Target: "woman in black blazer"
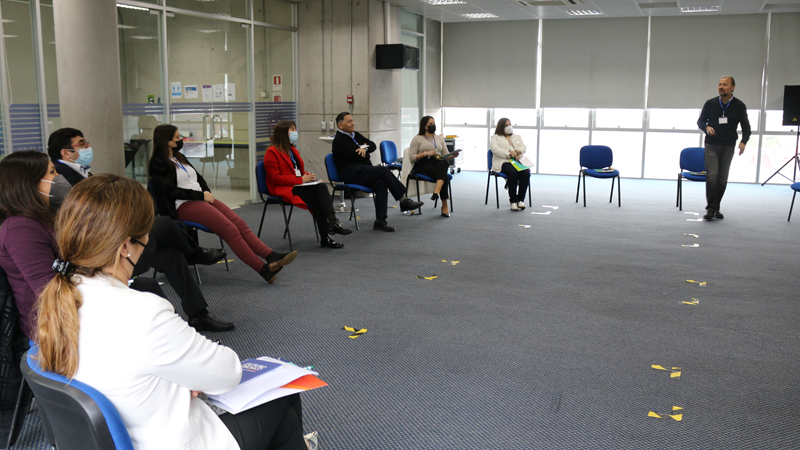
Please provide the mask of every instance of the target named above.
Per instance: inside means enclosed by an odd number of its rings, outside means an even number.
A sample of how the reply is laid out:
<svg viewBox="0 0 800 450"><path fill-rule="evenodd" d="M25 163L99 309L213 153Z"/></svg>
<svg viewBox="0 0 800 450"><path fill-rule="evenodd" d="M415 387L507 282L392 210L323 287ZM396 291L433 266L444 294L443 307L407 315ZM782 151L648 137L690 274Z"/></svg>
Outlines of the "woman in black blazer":
<svg viewBox="0 0 800 450"><path fill-rule="evenodd" d="M164 124L155 128L153 135L154 150L149 165L150 176L153 181L151 185L156 191L156 206L159 211L175 219L198 223L208 228L223 239L237 256L270 283L274 282L277 274L282 267L292 262L297 254L296 250L287 254L275 252L263 243L252 231L243 220L220 200L215 199L204 179L180 152L183 142L176 126Z"/></svg>

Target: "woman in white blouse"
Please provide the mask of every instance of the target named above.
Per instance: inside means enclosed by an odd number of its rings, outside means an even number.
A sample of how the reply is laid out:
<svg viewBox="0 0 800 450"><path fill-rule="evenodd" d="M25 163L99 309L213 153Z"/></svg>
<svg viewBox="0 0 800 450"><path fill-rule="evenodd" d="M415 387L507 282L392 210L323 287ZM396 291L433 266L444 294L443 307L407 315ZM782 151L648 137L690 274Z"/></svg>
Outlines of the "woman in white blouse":
<svg viewBox="0 0 800 450"><path fill-rule="evenodd" d="M241 362L233 350L210 341L192 329L176 314L170 302L156 295L129 289L127 282L148 241L154 215L153 202L145 189L133 180L113 175L97 175L78 183L64 201L56 220L56 238L63 260L56 260L54 277L45 287L38 300L37 340L41 367L92 386L110 400L118 411L137 450L174 449L209 450L264 449L305 450L299 396L288 396L235 415L226 413L218 416L198 397L199 393L221 394L236 386L241 378Z"/></svg>
<svg viewBox="0 0 800 450"><path fill-rule="evenodd" d="M436 201L441 197L442 202L441 213L443 217L450 217L448 204L449 180L448 174L449 164L448 160L449 152L441 135L436 135L436 126L433 117L426 116L421 119L418 135L414 137L409 145L410 149L409 156L414 164L413 171L434 179L436 183L431 200Z"/></svg>
<svg viewBox="0 0 800 450"><path fill-rule="evenodd" d="M490 141L490 147L493 154L492 161L492 170L506 174L508 181L508 191L512 212L525 209L524 199L530 182L530 169L519 171L511 164L510 160L520 160L527 150L520 135L514 135L510 120L502 117L497 124L495 132Z"/></svg>

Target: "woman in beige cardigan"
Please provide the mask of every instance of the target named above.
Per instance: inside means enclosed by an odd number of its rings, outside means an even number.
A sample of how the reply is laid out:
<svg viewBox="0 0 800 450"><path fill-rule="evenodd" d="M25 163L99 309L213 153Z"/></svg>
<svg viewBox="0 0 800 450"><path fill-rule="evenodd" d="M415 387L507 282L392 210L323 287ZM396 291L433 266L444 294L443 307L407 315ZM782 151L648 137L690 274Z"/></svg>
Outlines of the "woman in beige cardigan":
<svg viewBox="0 0 800 450"><path fill-rule="evenodd" d="M530 169L519 171L508 161L512 159L519 160L525 154L526 148L520 136L513 133L513 129L509 119L501 118L498 122L495 132L490 141L490 147L493 154L492 161L492 170L503 173L508 178L508 191L512 212L525 209L524 199L530 182Z"/></svg>

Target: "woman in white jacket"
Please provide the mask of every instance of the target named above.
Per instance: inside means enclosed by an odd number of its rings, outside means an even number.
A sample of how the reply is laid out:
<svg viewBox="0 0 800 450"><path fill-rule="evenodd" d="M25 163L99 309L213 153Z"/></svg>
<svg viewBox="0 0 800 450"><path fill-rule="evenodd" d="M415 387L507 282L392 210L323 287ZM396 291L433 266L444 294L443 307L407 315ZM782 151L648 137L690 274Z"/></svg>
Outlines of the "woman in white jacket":
<svg viewBox="0 0 800 450"><path fill-rule="evenodd" d="M526 148L520 136L513 133L513 129L509 119L501 118L497 124L495 132L490 141L490 147L493 154L492 161L492 170L505 174L508 179L508 191L512 212L525 209L524 199L530 182L530 169L519 171L508 161L512 159L518 160L526 153Z"/></svg>
<svg viewBox="0 0 800 450"><path fill-rule="evenodd" d="M58 212L55 226L56 238L63 260L56 260L54 267L57 273L45 287L38 300L37 340L40 350L38 356L42 368L85 383L105 395L117 409L137 450L166 449L218 450L255 449L307 450L303 438L299 396L284 397L236 415L224 414L218 416L198 397L198 393L221 394L236 386L242 378L240 360L233 350L212 342L196 332L176 314L170 302L156 295L130 290L127 282L148 241L154 215L153 201L146 190L136 181L112 175L98 175L83 181L73 188Z"/></svg>

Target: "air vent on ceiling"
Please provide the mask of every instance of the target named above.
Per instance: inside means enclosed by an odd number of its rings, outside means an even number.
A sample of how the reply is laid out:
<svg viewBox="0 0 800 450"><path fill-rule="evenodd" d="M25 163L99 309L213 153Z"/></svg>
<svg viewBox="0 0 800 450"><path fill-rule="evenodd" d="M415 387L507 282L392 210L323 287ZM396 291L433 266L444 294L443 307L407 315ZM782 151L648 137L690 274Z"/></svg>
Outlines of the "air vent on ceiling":
<svg viewBox="0 0 800 450"><path fill-rule="evenodd" d="M656 3L637 3L638 7L642 10L649 9L674 8L677 8L678 6L677 2L658 2Z"/></svg>
<svg viewBox="0 0 800 450"><path fill-rule="evenodd" d="M562 6L566 5L571 6L576 6L583 5L583 0L518 0L518 3L522 6L530 7L553 6Z"/></svg>

